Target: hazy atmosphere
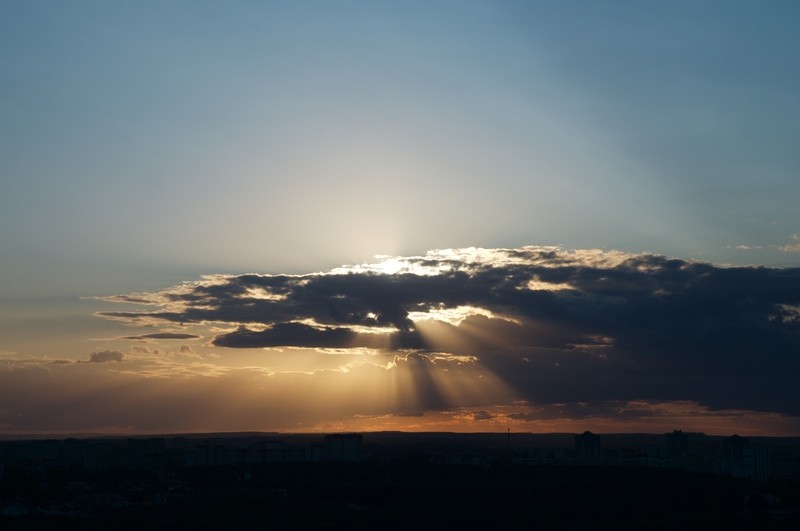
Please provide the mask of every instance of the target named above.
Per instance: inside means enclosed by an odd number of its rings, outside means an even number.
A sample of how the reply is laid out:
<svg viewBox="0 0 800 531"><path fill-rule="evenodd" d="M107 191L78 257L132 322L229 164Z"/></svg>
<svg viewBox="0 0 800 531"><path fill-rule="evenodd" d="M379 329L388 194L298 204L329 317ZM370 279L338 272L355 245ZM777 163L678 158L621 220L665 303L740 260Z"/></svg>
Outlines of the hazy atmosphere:
<svg viewBox="0 0 800 531"><path fill-rule="evenodd" d="M52 2L11 0L0 4L0 434L142 434L217 431L283 431L628 432L701 431L713 434L800 435L800 31L800 4L793 2L406 1L402 2Z"/></svg>

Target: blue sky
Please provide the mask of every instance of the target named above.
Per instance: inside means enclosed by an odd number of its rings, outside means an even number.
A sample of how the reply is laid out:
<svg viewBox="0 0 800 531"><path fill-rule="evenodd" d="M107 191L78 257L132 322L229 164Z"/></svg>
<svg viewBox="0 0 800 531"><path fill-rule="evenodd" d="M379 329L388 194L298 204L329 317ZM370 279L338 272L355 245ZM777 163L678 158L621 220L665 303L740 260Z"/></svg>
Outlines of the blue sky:
<svg viewBox="0 0 800 531"><path fill-rule="evenodd" d="M88 341L119 334L120 324L93 317L106 303L85 297L158 290L207 274L310 273L373 260L374 255L420 256L430 249L540 245L654 254L728 265L800 266L800 32L800 6L795 2L438 2L68 2L6 1L0 8L0 313L1 352L85 358L97 345Z"/></svg>

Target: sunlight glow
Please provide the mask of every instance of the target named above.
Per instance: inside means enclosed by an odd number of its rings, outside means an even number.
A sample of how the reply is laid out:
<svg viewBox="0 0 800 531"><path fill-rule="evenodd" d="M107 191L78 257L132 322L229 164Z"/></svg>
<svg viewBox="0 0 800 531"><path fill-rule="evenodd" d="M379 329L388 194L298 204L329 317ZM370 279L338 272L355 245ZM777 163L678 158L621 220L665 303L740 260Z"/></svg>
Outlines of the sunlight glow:
<svg viewBox="0 0 800 531"><path fill-rule="evenodd" d="M572 285L565 283L551 283L542 281L538 275L535 275L526 285L527 289L534 291L556 291L571 290L575 289Z"/></svg>
<svg viewBox="0 0 800 531"><path fill-rule="evenodd" d="M436 308L432 308L425 312L419 311L408 312L408 318L415 323L420 321L429 320L433 320L445 322L457 327L466 319L471 316L480 315L493 319L500 318L514 322L517 322L512 319L498 316L489 310L478 307L462 305L452 308L440 307Z"/></svg>
<svg viewBox="0 0 800 531"><path fill-rule="evenodd" d="M280 301L288 299L288 294L276 294L262 287L249 287L240 298L247 298L261 300Z"/></svg>
<svg viewBox="0 0 800 531"><path fill-rule="evenodd" d="M403 274L412 274L422 276L435 276L452 269L451 265L439 263L425 263L424 257L394 257L383 255L374 255L380 262L371 264L365 263L357 265L351 265L339 267L332 269L329 274L370 273L390 275Z"/></svg>

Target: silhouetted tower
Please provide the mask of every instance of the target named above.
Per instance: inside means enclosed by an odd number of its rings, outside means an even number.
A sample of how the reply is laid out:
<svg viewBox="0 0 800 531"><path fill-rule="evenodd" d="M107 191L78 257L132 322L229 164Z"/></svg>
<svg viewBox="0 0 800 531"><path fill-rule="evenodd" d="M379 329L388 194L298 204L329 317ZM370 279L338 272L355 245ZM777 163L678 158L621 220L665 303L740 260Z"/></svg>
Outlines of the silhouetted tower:
<svg viewBox="0 0 800 531"><path fill-rule="evenodd" d="M600 436L594 434L589 431L586 431L582 434L575 436L575 444L576 460L579 462L590 463L600 461L602 457L602 452Z"/></svg>

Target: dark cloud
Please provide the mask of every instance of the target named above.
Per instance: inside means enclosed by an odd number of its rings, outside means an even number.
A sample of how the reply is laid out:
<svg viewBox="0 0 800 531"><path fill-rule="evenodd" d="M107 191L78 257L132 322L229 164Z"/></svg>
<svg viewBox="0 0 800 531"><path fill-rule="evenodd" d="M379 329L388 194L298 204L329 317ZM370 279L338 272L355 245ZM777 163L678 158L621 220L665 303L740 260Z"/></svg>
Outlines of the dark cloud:
<svg viewBox="0 0 800 531"><path fill-rule="evenodd" d="M195 334L181 333L161 332L159 333L154 333L130 336L125 336L118 339L135 340L155 339L166 340L175 339L177 340L194 339L201 337Z"/></svg>
<svg viewBox="0 0 800 531"><path fill-rule="evenodd" d="M694 400L713 408L737 408L800 414L800 268L728 267L655 255L596 251L567 251L557 248L528 247L519 249L469 249L433 251L422 257L394 258L391 263L345 267L330 272L305 275L261 275L217 276L157 293L135 295L142 304L159 305L154 312L102 312L101 316L133 322L229 325L231 331L217 336L212 344L224 347L384 348L476 356L482 366L517 391L524 398L537 403L607 403L634 400ZM443 402L430 381L427 364L408 356L404 361L417 375L433 407Z"/></svg>
<svg viewBox="0 0 800 531"><path fill-rule="evenodd" d="M114 350L106 350L102 351L91 352L88 362L93 363L120 362L124 360L124 355L122 352Z"/></svg>
<svg viewBox="0 0 800 531"><path fill-rule="evenodd" d="M396 348L421 348L423 345L415 333L403 333L391 334L390 338L384 335L369 333L358 333L346 327L317 327L295 322L276 323L263 331L252 331L243 326L235 331L214 337L213 344L217 346L238 348L255 347L270 347L289 346L315 348L378 348L385 346Z"/></svg>
<svg viewBox="0 0 800 531"><path fill-rule="evenodd" d="M478 421L490 420L496 417L492 414L487 411L483 410L481 410L473 413L473 420Z"/></svg>

